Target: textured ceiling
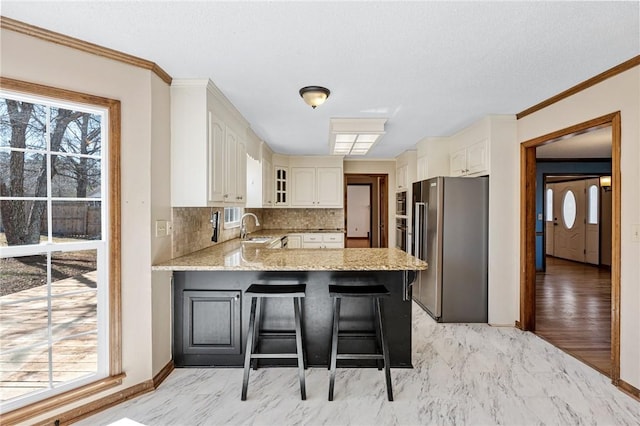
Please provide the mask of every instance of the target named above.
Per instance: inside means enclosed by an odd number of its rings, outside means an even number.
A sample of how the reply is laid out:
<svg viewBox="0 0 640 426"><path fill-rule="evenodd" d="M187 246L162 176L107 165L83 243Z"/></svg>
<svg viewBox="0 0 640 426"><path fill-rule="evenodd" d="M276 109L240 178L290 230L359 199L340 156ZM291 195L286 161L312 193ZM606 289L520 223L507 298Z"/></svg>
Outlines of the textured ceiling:
<svg viewBox="0 0 640 426"><path fill-rule="evenodd" d="M536 148L536 158L612 158L612 131L611 127L603 128L576 135L572 135L554 142Z"/></svg>
<svg viewBox="0 0 640 426"><path fill-rule="evenodd" d="M256 2L116 1L110 2L2 1L1 13L5 16L157 62L174 78L211 78L252 125L255 132L277 152L296 154L328 154L329 118L387 117L386 134L367 157L391 158L412 147L423 137L449 136L488 114L514 114L633 57L640 53L640 2ZM309 85L324 85L333 92L325 104L313 110L300 99L297 89Z"/></svg>

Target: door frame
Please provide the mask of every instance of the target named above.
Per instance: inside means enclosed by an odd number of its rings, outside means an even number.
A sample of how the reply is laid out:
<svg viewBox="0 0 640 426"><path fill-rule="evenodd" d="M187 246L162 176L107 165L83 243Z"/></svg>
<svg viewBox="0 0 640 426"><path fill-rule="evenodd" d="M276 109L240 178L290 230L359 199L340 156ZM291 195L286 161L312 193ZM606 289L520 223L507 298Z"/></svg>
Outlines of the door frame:
<svg viewBox="0 0 640 426"><path fill-rule="evenodd" d="M347 226L347 185L370 184L372 192L371 197L372 209L370 209L371 221L371 227L370 231L371 235L370 244L373 248L373 239L375 235L373 227L377 227L376 232L380 234L378 238L380 242L380 247L388 247L389 236L388 235L388 229L390 229L388 201L388 174L366 173L344 173L344 227L346 232ZM377 200L379 211L378 224L373 219L373 213L374 193L376 187L378 191Z"/></svg>
<svg viewBox="0 0 640 426"><path fill-rule="evenodd" d="M349 238L348 235L348 224L349 220L347 211L349 197L348 196L348 186L364 186L368 187L369 191L369 231L368 233L369 247L371 247L373 242L373 213L372 211L374 198L373 195L373 183L361 182L355 182L348 183L348 181L345 185L345 205L344 209L345 213L345 238Z"/></svg>
<svg viewBox="0 0 640 426"><path fill-rule="evenodd" d="M521 143L520 213L520 316L516 326L526 331L535 331L536 266L535 261L536 215L536 147L555 142L559 138L579 132L584 132L593 128L610 126L612 130L612 168L611 172L612 204L611 312L611 369L610 376L613 384L618 386L620 378L620 282L621 260L621 172L620 168L621 152L621 113L619 111L589 120Z"/></svg>

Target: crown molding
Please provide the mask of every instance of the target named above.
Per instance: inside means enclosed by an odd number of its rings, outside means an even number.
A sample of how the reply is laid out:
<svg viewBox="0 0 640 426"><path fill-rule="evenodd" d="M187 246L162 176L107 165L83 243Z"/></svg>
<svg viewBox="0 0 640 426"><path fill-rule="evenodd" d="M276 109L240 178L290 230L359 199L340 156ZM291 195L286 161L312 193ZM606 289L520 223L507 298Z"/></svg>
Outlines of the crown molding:
<svg viewBox="0 0 640 426"><path fill-rule="evenodd" d="M612 77L640 65L640 54L630 59L599 74L572 87L521 112L516 114L516 118L520 119L524 117L571 96Z"/></svg>
<svg viewBox="0 0 640 426"><path fill-rule="evenodd" d="M16 20L4 16L0 16L0 28L5 29L71 48L141 68L150 70L166 83L170 85L173 78L156 63L143 59L112 49L104 47L85 41Z"/></svg>

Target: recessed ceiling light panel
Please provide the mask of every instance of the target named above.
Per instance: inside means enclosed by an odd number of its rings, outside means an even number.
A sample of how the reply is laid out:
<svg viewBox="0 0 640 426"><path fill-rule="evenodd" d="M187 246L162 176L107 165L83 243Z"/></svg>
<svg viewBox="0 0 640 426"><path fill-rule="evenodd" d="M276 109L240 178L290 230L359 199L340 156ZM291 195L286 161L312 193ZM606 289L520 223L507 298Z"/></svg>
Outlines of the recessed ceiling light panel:
<svg viewBox="0 0 640 426"><path fill-rule="evenodd" d="M371 148L384 134L384 125L387 119L361 118L346 119L342 118L332 118L331 121L330 139L329 143L330 147L330 154L347 156L366 155Z"/></svg>

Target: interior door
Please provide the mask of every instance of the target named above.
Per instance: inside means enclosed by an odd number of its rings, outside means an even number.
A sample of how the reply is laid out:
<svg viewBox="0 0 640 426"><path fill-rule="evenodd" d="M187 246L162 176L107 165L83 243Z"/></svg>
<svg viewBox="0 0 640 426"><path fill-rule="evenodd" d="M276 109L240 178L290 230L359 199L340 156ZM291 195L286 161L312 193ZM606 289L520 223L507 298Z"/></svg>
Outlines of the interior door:
<svg viewBox="0 0 640 426"><path fill-rule="evenodd" d="M555 256L566 259L581 262L585 262L585 203L585 180L580 180L576 181L564 182L554 184L554 252Z"/></svg>

